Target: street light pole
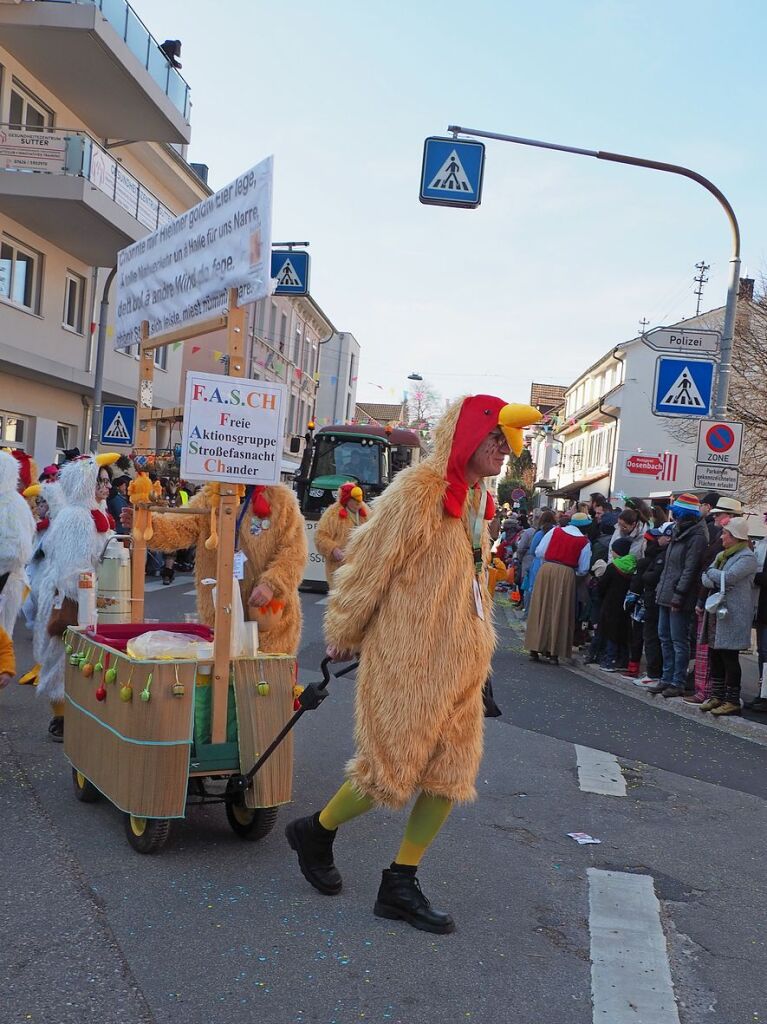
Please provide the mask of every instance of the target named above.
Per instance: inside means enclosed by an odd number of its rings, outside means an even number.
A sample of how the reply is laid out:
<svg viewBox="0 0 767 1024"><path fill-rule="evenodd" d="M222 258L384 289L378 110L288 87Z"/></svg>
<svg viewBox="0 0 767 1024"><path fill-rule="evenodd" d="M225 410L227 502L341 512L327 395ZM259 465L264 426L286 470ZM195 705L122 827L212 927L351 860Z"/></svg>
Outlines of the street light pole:
<svg viewBox="0 0 767 1024"><path fill-rule="evenodd" d="M104 283L100 307L99 324L97 337L96 358L94 377L94 388L91 433L89 441L89 449L93 454L97 451L100 437L103 401L103 379L107 332L107 324L109 309L109 289L118 269L115 265L110 271Z"/></svg>
<svg viewBox="0 0 767 1024"><path fill-rule="evenodd" d="M597 159L643 167L688 177L701 185L714 196L723 208L728 218L733 238L733 253L730 263L730 272L723 326L717 391L714 412L716 418L726 415L732 364L733 339L740 275L740 231L736 216L727 198L713 183L693 170L678 165L604 151L591 150L451 125L447 130L455 136L464 135L503 141L521 145L593 157Z"/></svg>

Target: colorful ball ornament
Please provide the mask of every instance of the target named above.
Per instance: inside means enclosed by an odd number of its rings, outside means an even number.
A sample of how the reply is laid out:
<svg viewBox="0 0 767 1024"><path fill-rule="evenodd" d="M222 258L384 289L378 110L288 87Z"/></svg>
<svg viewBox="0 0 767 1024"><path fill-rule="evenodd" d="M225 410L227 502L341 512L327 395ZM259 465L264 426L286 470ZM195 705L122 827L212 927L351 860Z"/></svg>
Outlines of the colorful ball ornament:
<svg viewBox="0 0 767 1024"><path fill-rule="evenodd" d="M262 680L258 684L257 688L259 695L264 696L268 696L270 688L268 682Z"/></svg>
<svg viewBox="0 0 767 1024"><path fill-rule="evenodd" d="M102 682L96 690L95 694L97 701L102 702L106 700L107 690Z"/></svg>
<svg viewBox="0 0 767 1024"><path fill-rule="evenodd" d="M117 670L114 668L109 668L105 673L105 682L111 684L115 683L117 678Z"/></svg>
<svg viewBox="0 0 767 1024"><path fill-rule="evenodd" d="M121 700L126 703L131 701L133 696L133 687L129 684L125 684L120 688L119 695Z"/></svg>
<svg viewBox="0 0 767 1024"><path fill-rule="evenodd" d="M86 662L81 665L81 671L84 677L88 678L92 677L94 672L94 668L92 664L88 662Z"/></svg>
<svg viewBox="0 0 767 1024"><path fill-rule="evenodd" d="M99 673L103 671L104 667L103 663L100 658L97 662L94 667L94 672Z"/></svg>

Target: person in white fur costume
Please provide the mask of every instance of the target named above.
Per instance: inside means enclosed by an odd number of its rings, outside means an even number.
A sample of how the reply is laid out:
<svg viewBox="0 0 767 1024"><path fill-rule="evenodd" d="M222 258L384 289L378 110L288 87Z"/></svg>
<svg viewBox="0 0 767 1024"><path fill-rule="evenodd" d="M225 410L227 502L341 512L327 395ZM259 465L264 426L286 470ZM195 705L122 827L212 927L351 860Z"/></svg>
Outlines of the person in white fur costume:
<svg viewBox="0 0 767 1024"><path fill-rule="evenodd" d="M67 597L77 603L80 573L94 571L114 524L109 516L101 511L97 498L98 473L101 467L115 462L120 456L112 453L81 457L64 465L58 477L64 504L47 531L44 564L40 581L37 617L39 624L37 632L39 641L35 646L35 654L41 666L37 693L50 701L53 714L49 727L50 738L58 742L63 740L65 652L63 636L49 634L52 613Z"/></svg>
<svg viewBox="0 0 767 1024"><path fill-rule="evenodd" d="M36 516L36 537L33 543L33 551L27 569L30 592L22 607L28 630L33 630L36 618L39 587L44 567L45 545L50 525L60 510L64 507L65 499L57 479L49 479L44 482L31 485L23 491L23 497L37 499Z"/></svg>
<svg viewBox="0 0 767 1024"><path fill-rule="evenodd" d="M0 451L0 626L12 637L15 622L24 599L27 585L25 567L31 556L36 529L34 520L28 504L18 491L19 481L19 462L6 451Z"/></svg>

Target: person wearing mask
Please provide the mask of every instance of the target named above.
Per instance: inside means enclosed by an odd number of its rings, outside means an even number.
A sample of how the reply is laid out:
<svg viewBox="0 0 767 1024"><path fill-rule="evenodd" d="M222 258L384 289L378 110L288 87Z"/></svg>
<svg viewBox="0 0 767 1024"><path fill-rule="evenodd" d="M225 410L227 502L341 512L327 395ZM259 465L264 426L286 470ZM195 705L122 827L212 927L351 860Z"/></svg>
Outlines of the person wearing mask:
<svg viewBox="0 0 767 1024"><path fill-rule="evenodd" d="M637 634L639 630L633 629L631 657L625 676L632 679L640 686L654 686L659 683L662 672L662 655L658 632L658 606L656 602L656 590L664 564L673 524L665 523L660 527L651 527L645 531L646 546L644 555L638 563L636 573L632 580L631 589L641 601L643 620L633 626L641 625L641 639ZM646 671L643 676L640 671L642 650L645 656Z"/></svg>
<svg viewBox="0 0 767 1024"><path fill-rule="evenodd" d="M662 650L663 666L661 679L657 685L646 687L649 693L662 693L669 697L683 697L690 655L690 627L696 603L702 561L707 545L707 532L705 523L701 520L699 499L692 493L682 493L672 502L671 509L674 527L656 593L656 598L659 608L658 631Z"/></svg>
<svg viewBox="0 0 767 1024"><path fill-rule="evenodd" d="M556 527L546 534L535 550L535 556L542 560L531 602L527 625L525 644L532 661L539 661L541 653L556 665L560 657L571 658L575 625L576 593L577 576L585 576L589 571L591 551L587 538L579 527L581 515L586 527L590 526L589 517L577 512L568 525Z"/></svg>
<svg viewBox="0 0 767 1024"><path fill-rule="evenodd" d="M706 609L707 639L711 663L712 696L700 706L700 710L716 716L740 715L741 711L740 695L741 683L740 650L750 647L754 607L754 581L758 566L757 560L748 542L748 523L744 517L737 517L730 520L721 532L722 549L713 562L703 573L702 580L712 597L721 595L717 607Z"/></svg>
<svg viewBox="0 0 767 1024"><path fill-rule="evenodd" d="M332 589L333 579L336 571L344 563L345 551L353 530L366 521L370 512L364 501L364 493L360 485L353 482L346 482L339 488L337 500L324 511L315 531L315 547L324 560L324 565L328 589Z"/></svg>

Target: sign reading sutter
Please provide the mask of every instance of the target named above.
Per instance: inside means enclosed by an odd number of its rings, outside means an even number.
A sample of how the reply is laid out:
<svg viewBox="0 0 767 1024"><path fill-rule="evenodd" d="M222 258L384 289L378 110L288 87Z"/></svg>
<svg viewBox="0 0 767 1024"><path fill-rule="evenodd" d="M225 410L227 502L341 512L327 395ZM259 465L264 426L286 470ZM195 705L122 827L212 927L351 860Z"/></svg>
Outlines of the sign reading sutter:
<svg viewBox="0 0 767 1024"><path fill-rule="evenodd" d="M116 349L128 347L139 342L141 321L148 321L150 336L156 336L226 312L228 288L239 288L238 305L256 301L271 293L271 224L273 159L269 157L214 194L149 235L118 253Z"/></svg>
<svg viewBox="0 0 767 1024"><path fill-rule="evenodd" d="M274 484L279 483L285 425L286 387L282 384L191 371L187 373L181 453L181 476L192 481L214 481L238 484Z"/></svg>

